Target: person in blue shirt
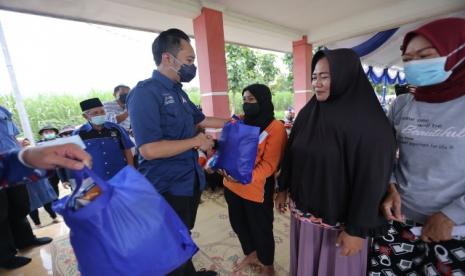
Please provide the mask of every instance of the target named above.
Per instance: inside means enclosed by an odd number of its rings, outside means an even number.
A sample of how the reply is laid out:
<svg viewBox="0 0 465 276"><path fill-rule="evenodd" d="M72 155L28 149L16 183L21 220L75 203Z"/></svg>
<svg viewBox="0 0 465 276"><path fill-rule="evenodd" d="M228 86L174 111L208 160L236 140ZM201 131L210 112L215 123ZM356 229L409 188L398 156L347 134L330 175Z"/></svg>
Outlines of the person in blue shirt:
<svg viewBox="0 0 465 276"><path fill-rule="evenodd" d="M20 185L5 189L0 189L0 268L15 268L26 264L30 262L30 258L20 257L15 257L16 249L20 249L31 246L43 245L52 241L49 237L38 238L33 234L32 229L26 217L30 210L29 198L28 191L25 185ZM12 114L5 108L0 105L0 153L5 152L19 150L20 146L16 139L19 131L12 119ZM7 184L3 181L2 186Z"/></svg>
<svg viewBox="0 0 465 276"><path fill-rule="evenodd" d="M12 119L12 115L9 110L2 106L0 106L0 137L3 139L0 139L0 152L3 152L14 149L19 149L20 147L15 137L20 133L18 129L14 123Z"/></svg>
<svg viewBox="0 0 465 276"><path fill-rule="evenodd" d="M102 102L97 98L92 98L81 102L80 105L84 117L88 122L73 132L74 135L79 135L86 145L86 151L93 157L93 171L104 180L108 180L127 165L133 165L133 155L131 151L134 145L130 139L126 130L117 124L105 121L105 113Z"/></svg>
<svg viewBox="0 0 465 276"><path fill-rule="evenodd" d="M36 147L31 147L21 150L16 149L5 152L0 152L0 191L16 186L34 182L38 179L47 175L38 169L46 170L50 171L56 168L57 166L73 170L81 170L85 166L91 167L92 163L92 157L78 146L74 144L65 144L63 145ZM4 138L1 135L0 133L0 138Z"/></svg>
<svg viewBox="0 0 465 276"><path fill-rule="evenodd" d="M52 169L57 166L61 166L73 169L82 169L84 162L90 166L91 157L76 145L66 145L51 147L30 148L20 151L15 138L19 131L12 121L11 114L8 110L0 106L0 224L0 268L13 269L23 266L29 263L31 259L26 257L16 256L17 250L31 246L39 246L51 242L53 239L47 237L37 238L33 233L30 225L26 217L29 211L29 199L25 185L18 185L29 183L35 181L41 177L40 172L34 170L30 167L37 167L43 169Z"/></svg>
<svg viewBox="0 0 465 276"><path fill-rule="evenodd" d="M227 121L226 119L207 117L192 103L187 94L183 91L181 82L189 82L196 76L195 55L188 36L179 29L170 29L160 33L153 43L152 51L157 68L153 73L152 77L137 84L129 94L127 104L132 128L138 150L140 154L139 163L139 171L148 178L160 194L166 199L189 229L193 228L200 198L200 192L205 188L205 178L204 173L198 162L198 154L196 149L207 150L213 146L213 138L197 130L201 128L222 128ZM191 260L169 275L191 275L196 273ZM215 275L215 272L206 271L197 273L207 275Z"/></svg>
<svg viewBox="0 0 465 276"><path fill-rule="evenodd" d="M22 209L9 198L9 192L17 187L23 187L27 184L34 185L37 180L46 176L45 171L40 171L33 168L53 170L58 166L74 170L80 170L86 165L91 166L91 156L89 155L78 146L73 144L67 144L63 145L42 147L32 147L20 151L16 149L6 152L0 153L0 268L9 269L14 269L28 264L32 259L20 256L16 256L16 248L23 248L31 246L39 246L51 242L52 238L36 238L26 223L17 222L14 218L10 218L11 213L15 214L21 211L14 208ZM30 236L31 240L23 246L17 247L18 237L24 238L26 236ZM6 138L0 132L0 139Z"/></svg>

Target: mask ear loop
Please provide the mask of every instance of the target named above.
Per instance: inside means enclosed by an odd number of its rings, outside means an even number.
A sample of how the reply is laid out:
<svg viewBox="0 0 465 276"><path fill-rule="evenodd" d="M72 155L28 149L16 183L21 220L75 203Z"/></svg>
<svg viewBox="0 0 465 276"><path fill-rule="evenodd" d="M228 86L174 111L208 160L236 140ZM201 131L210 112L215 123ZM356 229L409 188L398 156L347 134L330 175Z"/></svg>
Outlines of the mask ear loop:
<svg viewBox="0 0 465 276"><path fill-rule="evenodd" d="M463 44L453 51L447 55L447 59L448 58L462 49L465 48L465 43ZM465 59L465 57L463 57L460 61L455 64L450 70L451 71L452 71L458 67Z"/></svg>
<svg viewBox="0 0 465 276"><path fill-rule="evenodd" d="M181 68L183 64L184 63L182 63L171 53L167 52L167 54L171 56L174 59L175 63L181 64ZM179 75L180 74L179 71L181 69L176 70L171 66L169 66L169 69L173 70L177 74Z"/></svg>
<svg viewBox="0 0 465 276"><path fill-rule="evenodd" d="M180 60L175 57L172 53L169 53L169 54L175 61L176 62L182 66L183 64Z"/></svg>

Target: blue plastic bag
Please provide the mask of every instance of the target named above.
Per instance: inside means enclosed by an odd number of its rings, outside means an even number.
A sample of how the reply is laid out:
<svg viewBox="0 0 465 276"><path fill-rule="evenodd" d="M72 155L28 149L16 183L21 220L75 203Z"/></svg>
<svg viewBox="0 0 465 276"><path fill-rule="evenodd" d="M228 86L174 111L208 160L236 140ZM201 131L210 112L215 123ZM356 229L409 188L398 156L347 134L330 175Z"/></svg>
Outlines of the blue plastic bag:
<svg viewBox="0 0 465 276"><path fill-rule="evenodd" d="M224 127L220 138L218 142L218 147L216 159L210 166L213 170L223 169L231 176L242 184L248 184L252 181L253 171L257 154L259 141L260 129L259 127L245 125L242 121L238 120L236 121L228 122Z"/></svg>
<svg viewBox="0 0 465 276"><path fill-rule="evenodd" d="M69 203L80 189L82 181L78 181L77 186L72 195L59 200L54 206L55 211L62 215L70 230L70 238L78 263L81 275L163 275L174 270L192 257L199 250L191 238L188 230L172 208L153 187L144 176L128 165L107 182L104 181L87 168L77 173L91 178L101 188L101 194L87 205L76 211L71 207Z"/></svg>

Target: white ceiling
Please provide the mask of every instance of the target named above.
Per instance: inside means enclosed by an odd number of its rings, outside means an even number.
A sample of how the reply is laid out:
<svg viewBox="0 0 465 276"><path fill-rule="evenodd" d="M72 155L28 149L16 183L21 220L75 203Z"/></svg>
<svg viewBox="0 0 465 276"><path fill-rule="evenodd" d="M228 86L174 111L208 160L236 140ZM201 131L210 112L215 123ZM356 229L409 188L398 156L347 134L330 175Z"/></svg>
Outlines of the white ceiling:
<svg viewBox="0 0 465 276"><path fill-rule="evenodd" d="M200 14L202 6L223 11L225 37L226 41L259 48L288 52L292 50L292 41L307 35L310 43L321 45L388 29L421 20L465 10L465 0L203 0L39 0L0 0L0 8L4 9L76 20L144 30L156 32L173 27L182 29L193 36L192 20Z"/></svg>

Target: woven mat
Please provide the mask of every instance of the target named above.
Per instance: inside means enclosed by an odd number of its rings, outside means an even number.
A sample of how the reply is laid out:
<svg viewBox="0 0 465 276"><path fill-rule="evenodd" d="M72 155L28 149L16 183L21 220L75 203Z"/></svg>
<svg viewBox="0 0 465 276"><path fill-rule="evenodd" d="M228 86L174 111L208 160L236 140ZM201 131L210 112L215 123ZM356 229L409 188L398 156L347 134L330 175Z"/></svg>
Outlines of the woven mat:
<svg viewBox="0 0 465 276"><path fill-rule="evenodd" d="M227 208L222 192L204 192L197 216L196 226L193 230L192 235L200 250L193 258L194 264L197 269L204 268L217 271L221 275L231 275L233 264L243 257L239 242L229 223ZM51 245L51 249L53 262L53 275L73 276L80 275L77 267L77 263L68 236L63 236L55 239ZM276 275L288 275L289 259L289 217L275 213L274 231L276 247L275 252L275 263ZM247 275L257 275L259 272L257 268L249 267L234 275L240 276Z"/></svg>

